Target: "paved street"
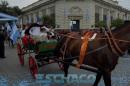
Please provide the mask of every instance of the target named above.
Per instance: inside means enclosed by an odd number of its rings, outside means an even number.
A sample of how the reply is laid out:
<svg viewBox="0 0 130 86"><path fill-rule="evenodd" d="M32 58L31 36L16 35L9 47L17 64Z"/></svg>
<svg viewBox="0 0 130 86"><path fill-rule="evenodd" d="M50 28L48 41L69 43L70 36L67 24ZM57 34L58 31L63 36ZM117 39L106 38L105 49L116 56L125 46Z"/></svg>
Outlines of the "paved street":
<svg viewBox="0 0 130 86"><path fill-rule="evenodd" d="M79 75L77 76L85 75L88 77L84 79L79 82L72 80L74 81L70 81L73 79L69 79L69 80L65 82L65 80L61 80L60 83L48 83L51 82L56 82L54 81L36 80L32 79L32 75L31 77L28 67L28 55L25 56L26 63L25 66L21 67L19 63L17 55L16 50L15 48L9 48L6 44L6 59L0 59L0 86L92 86L92 84L94 80L95 76L94 78L95 73L90 72L82 70L81 70L71 67L69 70L70 77L71 76ZM113 86L130 86L130 85L127 84L130 82L130 60L129 56L125 55L124 58L120 58L119 63L114 71L113 70L112 77L112 82ZM52 74L49 76L53 76L55 74L60 74L62 77L63 73L59 68L57 64L52 64L43 67L39 69L39 73L42 74ZM102 79L99 86L104 86L103 80ZM83 81L86 81L84 84ZM82 85L81 83L82 81ZM64 83L61 83L62 82Z"/></svg>

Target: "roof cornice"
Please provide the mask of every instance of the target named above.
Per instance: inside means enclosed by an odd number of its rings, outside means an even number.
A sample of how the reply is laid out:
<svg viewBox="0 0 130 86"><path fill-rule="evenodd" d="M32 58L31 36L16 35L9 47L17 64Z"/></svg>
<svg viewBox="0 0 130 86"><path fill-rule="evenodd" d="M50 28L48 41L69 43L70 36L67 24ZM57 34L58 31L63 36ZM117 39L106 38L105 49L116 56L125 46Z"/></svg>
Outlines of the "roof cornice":
<svg viewBox="0 0 130 86"><path fill-rule="evenodd" d="M55 1L57 0L40 0L38 1L37 1L27 6L22 8L22 12L25 12L36 9L36 8L44 5Z"/></svg>
<svg viewBox="0 0 130 86"><path fill-rule="evenodd" d="M103 0L93 0L93 1L104 4L105 5L110 6L121 11L123 11L129 13L130 13L130 10L127 9L122 7L123 6L117 5L115 5L110 3Z"/></svg>
<svg viewBox="0 0 130 86"><path fill-rule="evenodd" d="M37 9L37 8L46 4L50 4L49 3L57 1L58 0L40 0L38 1L33 3L27 6L22 8L22 12L27 12L31 10ZM103 0L92 0L94 1L105 5L110 6L121 11L123 11L129 13L130 13L130 10L129 10L118 5L115 5L110 3Z"/></svg>

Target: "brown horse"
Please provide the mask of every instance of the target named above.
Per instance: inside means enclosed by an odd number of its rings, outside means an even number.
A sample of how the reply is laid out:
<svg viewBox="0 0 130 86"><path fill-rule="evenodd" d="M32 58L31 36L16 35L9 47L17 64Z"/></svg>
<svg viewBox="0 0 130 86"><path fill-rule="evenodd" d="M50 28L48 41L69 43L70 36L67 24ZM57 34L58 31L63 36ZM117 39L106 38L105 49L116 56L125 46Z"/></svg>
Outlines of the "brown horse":
<svg viewBox="0 0 130 86"><path fill-rule="evenodd" d="M115 47L111 47L108 41L108 39L105 33L101 33L97 32L97 34L96 38L92 41L89 42L87 52L86 50L85 58L83 62L84 65L88 65L97 68L102 73L97 73L97 74L95 82L93 86L98 86L98 84L102 76L104 80L105 86L111 86L111 73L114 69L118 62L119 56L124 54L121 54L117 52L119 51L115 49L118 54L117 54L114 52L113 52L112 48L114 49ZM72 33L68 35L72 37L63 36L61 40L59 42L56 48L55 54L59 57L64 53L61 53L62 49L63 51L65 47L63 46L67 41L67 45L64 56L65 59L64 60L66 62L72 62L74 59L72 57L75 57L80 55L80 50L82 43L81 34L77 33ZM122 27L118 29L112 31L112 33L114 37L116 43L123 52L124 53L129 48L130 44L130 25L126 25L125 27ZM69 64L64 63L64 68L65 76L67 76L68 72ZM67 58L71 58L73 59L66 59ZM79 59L78 57L77 61ZM73 37L75 38L70 38ZM93 32L95 32L94 30ZM113 46L113 43L112 44Z"/></svg>

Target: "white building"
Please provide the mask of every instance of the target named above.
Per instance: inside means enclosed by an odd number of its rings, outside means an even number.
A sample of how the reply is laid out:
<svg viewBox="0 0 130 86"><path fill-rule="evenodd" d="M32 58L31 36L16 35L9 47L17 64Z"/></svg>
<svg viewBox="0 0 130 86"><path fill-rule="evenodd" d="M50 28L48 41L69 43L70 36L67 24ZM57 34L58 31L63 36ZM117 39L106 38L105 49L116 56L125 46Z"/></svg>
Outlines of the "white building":
<svg viewBox="0 0 130 86"><path fill-rule="evenodd" d="M104 20L107 24L109 27L111 23L111 20L118 18L125 20L130 20L130 11L118 5L118 2L113 0L40 0L22 9L23 13L20 17L19 20L22 24L33 23L37 22L37 20L42 18L43 15L48 15L55 14L55 20L56 28L59 29L73 29L71 28L78 29L84 29L91 28L96 24L94 23L100 21Z"/></svg>

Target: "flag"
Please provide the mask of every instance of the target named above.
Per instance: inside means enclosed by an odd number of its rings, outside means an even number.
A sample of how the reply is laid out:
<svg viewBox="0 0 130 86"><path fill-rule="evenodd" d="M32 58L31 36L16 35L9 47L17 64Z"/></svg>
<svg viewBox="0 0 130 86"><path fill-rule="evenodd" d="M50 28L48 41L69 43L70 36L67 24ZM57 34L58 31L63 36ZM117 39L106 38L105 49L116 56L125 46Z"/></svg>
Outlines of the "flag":
<svg viewBox="0 0 130 86"><path fill-rule="evenodd" d="M12 29L12 33L10 38L12 39L14 44L18 41L17 40L20 36L20 32L17 27L15 23L16 22L13 22Z"/></svg>
<svg viewBox="0 0 130 86"><path fill-rule="evenodd" d="M5 27L7 28L7 32L10 32L12 30L8 22L7 24L6 22Z"/></svg>

